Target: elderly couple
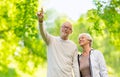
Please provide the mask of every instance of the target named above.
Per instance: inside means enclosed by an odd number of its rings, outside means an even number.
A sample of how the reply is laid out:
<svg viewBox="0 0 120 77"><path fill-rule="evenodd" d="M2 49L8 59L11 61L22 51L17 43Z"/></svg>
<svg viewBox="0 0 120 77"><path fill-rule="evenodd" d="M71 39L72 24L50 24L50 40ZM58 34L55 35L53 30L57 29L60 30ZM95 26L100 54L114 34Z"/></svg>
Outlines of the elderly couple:
<svg viewBox="0 0 120 77"><path fill-rule="evenodd" d="M40 10L42 11L37 13L39 25L41 35L43 39L47 45L48 46L47 59L48 64L47 71L47 77L108 77L107 70L104 58L102 53L99 51L91 48L92 38L88 33L81 33L79 36L79 43L83 50L82 49L82 54L78 56L78 50L76 45L72 41L68 39L68 37L72 32L72 24L69 22L68 21L63 23L60 30L60 36L55 36L51 35L44 30L43 25L43 17L44 19L43 9Z"/></svg>

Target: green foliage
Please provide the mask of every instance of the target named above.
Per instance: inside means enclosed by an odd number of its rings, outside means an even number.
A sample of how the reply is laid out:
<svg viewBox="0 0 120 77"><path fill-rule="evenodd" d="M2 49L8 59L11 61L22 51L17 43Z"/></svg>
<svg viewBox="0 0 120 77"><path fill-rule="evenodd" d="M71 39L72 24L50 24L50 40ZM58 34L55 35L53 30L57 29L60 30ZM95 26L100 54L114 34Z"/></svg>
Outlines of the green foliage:
<svg viewBox="0 0 120 77"><path fill-rule="evenodd" d="M22 77L26 76L29 77L33 77L38 67L43 64L46 59L46 47L44 43L39 35L39 33L37 25L37 18L36 14L38 6L38 0L2 0L4 1L0 1L0 11L1 9L0 16L0 53L0 77Z"/></svg>
<svg viewBox="0 0 120 77"><path fill-rule="evenodd" d="M120 57L119 54L120 54L119 50L120 44L119 45L120 39L119 40L120 31L119 33L120 25L120 19L119 21L120 17L120 11L119 13L120 9L120 1L118 0L111 0L109 3L109 4L105 2L104 3L99 1L99 5L100 4L103 6L101 7L97 4L96 6L104 10L100 10L97 8L98 15L100 19L101 20L102 20L104 25L105 25L104 29L101 30L104 34L105 37L103 38L102 36L103 42L104 40L103 46L105 47L104 50L106 52L104 52L107 63L114 71L113 76L115 77L115 76L119 77L120 75L118 72L119 69L120 71L119 65L120 61Z"/></svg>
<svg viewBox="0 0 120 77"><path fill-rule="evenodd" d="M45 74L46 68L46 46L39 33L36 14L38 6L38 1L36 0L2 0L4 1L0 1L0 11L1 9L0 16L0 66L0 77L25 77L23 76L30 77L37 77L41 76L42 77L47 75L42 75L40 74ZM107 3L103 1L102 2L98 0L92 0L95 2L97 9L92 9L87 12L87 13L82 15L76 22L71 21L73 25L73 32L69 39L73 40L77 45L80 53L82 51L78 43L78 35L81 33L85 32L90 33L93 38L93 42L92 47L99 50L104 54L108 69L109 75L111 77L119 77L120 75L119 73L120 69L119 65L120 63L120 40L119 38L120 34L119 29L120 31L120 1L118 0L111 0ZM55 10L51 9L50 9L45 12L45 22L47 29L49 33L54 35L57 36L60 34L60 27L64 21L68 20L67 16L63 15L59 15ZM35 74L38 73L38 75Z"/></svg>

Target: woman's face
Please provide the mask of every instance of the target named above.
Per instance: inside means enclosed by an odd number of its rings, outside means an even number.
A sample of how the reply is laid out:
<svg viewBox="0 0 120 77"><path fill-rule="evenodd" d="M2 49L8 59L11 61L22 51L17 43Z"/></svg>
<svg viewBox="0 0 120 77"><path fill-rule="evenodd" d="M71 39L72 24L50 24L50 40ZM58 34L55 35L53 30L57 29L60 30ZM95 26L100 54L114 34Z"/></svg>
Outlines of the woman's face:
<svg viewBox="0 0 120 77"><path fill-rule="evenodd" d="M87 36L83 34L83 36L82 34L79 38L79 42L80 46L90 45L88 44L90 44L90 40L88 40Z"/></svg>

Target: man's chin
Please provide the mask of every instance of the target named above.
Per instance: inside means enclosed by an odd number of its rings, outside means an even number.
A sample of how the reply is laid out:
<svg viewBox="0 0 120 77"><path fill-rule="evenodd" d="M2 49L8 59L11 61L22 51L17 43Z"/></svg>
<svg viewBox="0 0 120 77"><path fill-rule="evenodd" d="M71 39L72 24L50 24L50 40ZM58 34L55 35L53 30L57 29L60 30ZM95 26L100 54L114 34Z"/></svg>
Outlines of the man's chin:
<svg viewBox="0 0 120 77"><path fill-rule="evenodd" d="M64 33L64 36L68 36L68 34L66 33Z"/></svg>
<svg viewBox="0 0 120 77"><path fill-rule="evenodd" d="M62 33L62 36L67 37L70 35L66 33Z"/></svg>

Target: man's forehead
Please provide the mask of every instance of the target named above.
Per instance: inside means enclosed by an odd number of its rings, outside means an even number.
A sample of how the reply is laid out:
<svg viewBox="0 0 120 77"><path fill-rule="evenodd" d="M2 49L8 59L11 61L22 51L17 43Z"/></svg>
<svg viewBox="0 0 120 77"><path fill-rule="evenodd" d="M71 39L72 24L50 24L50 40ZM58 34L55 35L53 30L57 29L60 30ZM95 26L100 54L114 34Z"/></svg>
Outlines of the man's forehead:
<svg viewBox="0 0 120 77"><path fill-rule="evenodd" d="M67 26L71 26L73 25L69 22L65 22L64 24L63 22L63 25Z"/></svg>

